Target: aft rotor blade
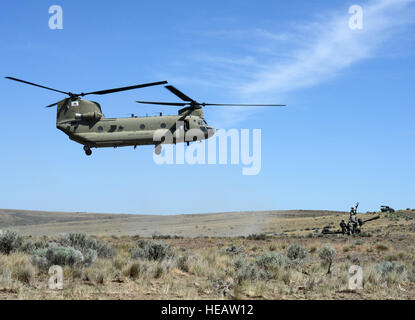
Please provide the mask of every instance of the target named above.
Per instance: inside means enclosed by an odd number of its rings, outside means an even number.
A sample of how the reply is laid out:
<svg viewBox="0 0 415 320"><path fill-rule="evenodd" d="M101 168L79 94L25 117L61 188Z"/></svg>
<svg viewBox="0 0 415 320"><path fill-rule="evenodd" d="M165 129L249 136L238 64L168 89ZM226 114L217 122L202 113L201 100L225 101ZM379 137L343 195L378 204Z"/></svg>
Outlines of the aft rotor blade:
<svg viewBox="0 0 415 320"><path fill-rule="evenodd" d="M287 105L277 104L217 104L203 103L199 105L206 106L243 106L254 106L252 107L258 106L258 107L262 106L269 107L269 106L276 107L282 107Z"/></svg>
<svg viewBox="0 0 415 320"><path fill-rule="evenodd" d="M50 90L61 93L65 94L70 95L70 93L55 89L44 86L34 83L23 80L18 79L16 78L10 77L6 77L4 78L20 82L31 85L42 88Z"/></svg>
<svg viewBox="0 0 415 320"><path fill-rule="evenodd" d="M136 101L137 103L146 104L158 105L175 106L184 106L190 104L188 103L180 103L164 102L157 102L141 101Z"/></svg>
<svg viewBox="0 0 415 320"><path fill-rule="evenodd" d="M169 85L164 87L180 98L184 101L186 101L190 102L195 101L189 97L179 90L173 86Z"/></svg>
<svg viewBox="0 0 415 320"><path fill-rule="evenodd" d="M90 95L91 94L102 95L112 93L129 90L147 87L152 86L160 85L169 83L166 81L161 81L159 82L147 83L133 86L123 87L111 89L96 91L85 93L80 94L80 96Z"/></svg>

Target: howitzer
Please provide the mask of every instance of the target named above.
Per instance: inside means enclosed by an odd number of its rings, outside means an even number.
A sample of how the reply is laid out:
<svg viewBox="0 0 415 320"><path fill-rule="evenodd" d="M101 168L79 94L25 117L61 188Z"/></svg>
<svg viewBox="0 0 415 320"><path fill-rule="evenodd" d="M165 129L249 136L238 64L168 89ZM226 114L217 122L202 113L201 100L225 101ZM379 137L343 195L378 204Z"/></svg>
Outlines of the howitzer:
<svg viewBox="0 0 415 320"><path fill-rule="evenodd" d="M358 220L359 225L362 226L364 223L379 219L381 217L379 216L375 216L377 217L370 218L365 220L359 219Z"/></svg>
<svg viewBox="0 0 415 320"><path fill-rule="evenodd" d="M346 234L350 235L353 234L357 234L361 233L361 232L360 228L354 226L350 226L350 224L348 225L344 225L344 227L342 227L342 230L332 231L327 227L323 228L322 233L323 234ZM378 216L364 220L360 219L358 219L358 225L361 226L366 223L371 221L376 220L380 218L380 216Z"/></svg>

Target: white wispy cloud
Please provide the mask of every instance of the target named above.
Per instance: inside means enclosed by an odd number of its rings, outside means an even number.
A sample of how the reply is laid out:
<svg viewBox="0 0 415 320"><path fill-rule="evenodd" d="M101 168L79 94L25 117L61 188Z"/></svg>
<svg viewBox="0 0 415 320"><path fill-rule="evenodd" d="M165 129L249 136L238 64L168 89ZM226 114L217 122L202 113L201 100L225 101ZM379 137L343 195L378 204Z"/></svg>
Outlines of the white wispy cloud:
<svg viewBox="0 0 415 320"><path fill-rule="evenodd" d="M350 30L348 22L351 16L346 12L342 14L334 14L328 21L326 17L320 21L314 21L303 26L303 33L308 36L300 38L309 40L293 52L293 57L290 62L280 63L271 63L266 70L257 72L241 88L242 92L248 95L273 91L282 92L287 92L314 85L331 78L342 70L365 59L375 56L378 48L404 27L414 22L414 15L413 0L379 0L370 2L363 6L363 29Z"/></svg>
<svg viewBox="0 0 415 320"><path fill-rule="evenodd" d="M349 20L351 15L348 11L349 7L343 4L336 12L321 12L309 21L298 21L296 25L287 26L288 30L282 30L275 32L259 28L251 30L230 29L207 32L204 36L221 38L245 47L252 46L244 51L247 55L232 55L233 49L226 57L211 51L192 57L199 60L201 66L205 67L203 77L205 82L210 83L212 87L221 87L229 92L229 97L237 97L246 102L268 102L277 100L293 91L320 84L340 75L342 71L367 59L373 58L388 51L390 47L384 44L396 43L394 36L405 34L406 28L415 22L415 0L370 0L358 3L363 7L363 29L349 29ZM223 120L223 125L228 126L243 120L255 111L240 108L224 112L219 115Z"/></svg>

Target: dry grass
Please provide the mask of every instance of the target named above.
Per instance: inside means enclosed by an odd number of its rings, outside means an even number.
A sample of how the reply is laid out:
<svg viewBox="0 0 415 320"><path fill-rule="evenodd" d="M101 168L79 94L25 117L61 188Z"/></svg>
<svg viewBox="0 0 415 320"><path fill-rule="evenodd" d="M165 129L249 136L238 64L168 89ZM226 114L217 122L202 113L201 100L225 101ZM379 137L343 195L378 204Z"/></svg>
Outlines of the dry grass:
<svg viewBox="0 0 415 320"><path fill-rule="evenodd" d="M33 267L25 253L13 253L8 256L0 255L0 298L5 299L344 299L377 299L381 298L406 299L414 299L415 287L407 278L414 255L413 251L402 254L388 240L388 253L395 252L396 262L406 266L407 273L390 272L384 275L376 269L376 264L389 259L387 254L376 250L371 254L356 251L354 256L347 255L354 249L342 250L352 247L350 239L337 238L320 241L315 239L310 243L301 238L287 240L275 238L258 243L253 240L227 238L209 239L207 246L205 239L166 240L178 254L175 258L156 261L133 259L129 252L135 241L131 238L107 240L116 248L117 254L111 259L99 259L91 265L82 268L71 266L64 267L64 289L60 291L49 290L47 286L48 274ZM272 269L272 275L268 278L259 277L265 266L256 264L259 256L265 253L280 254L286 256L291 244L298 243L310 253L303 261ZM348 290L348 269L356 259L356 255L360 257L360 262L364 271L364 289L355 292ZM327 267L315 253L327 243L336 248L337 254L334 260L331 274L327 274ZM245 263L254 266L253 273L258 272L258 277L251 273L239 282L233 262L240 257ZM230 247L236 244L245 247L245 253L233 254L217 249L219 243ZM369 240L361 246L378 246ZM185 247L186 258L183 263L182 256ZM254 252L248 248L258 247Z"/></svg>
<svg viewBox="0 0 415 320"><path fill-rule="evenodd" d="M50 290L47 285L49 276L45 270L41 270L30 262L29 255L21 252L13 252L9 255L0 255L0 299L415 299L415 269L414 262L415 255L413 222L399 215L392 223L386 216L373 226L365 228L371 232L371 237L321 236L318 232L309 237L310 230L303 231L303 223L300 218L295 218L295 223L290 226L290 235L268 235L264 240L251 240L241 237L227 237L181 238L160 240L174 252L155 260L131 255L139 238L135 236L102 236L98 239L114 247L116 254L110 258L99 258L90 265L64 267L64 290ZM362 290L352 291L348 289L349 267L355 264L361 265L364 274ZM331 273L327 275L327 263L321 260L319 252L328 243L336 252L331 269ZM311 217L304 217L308 222Z"/></svg>

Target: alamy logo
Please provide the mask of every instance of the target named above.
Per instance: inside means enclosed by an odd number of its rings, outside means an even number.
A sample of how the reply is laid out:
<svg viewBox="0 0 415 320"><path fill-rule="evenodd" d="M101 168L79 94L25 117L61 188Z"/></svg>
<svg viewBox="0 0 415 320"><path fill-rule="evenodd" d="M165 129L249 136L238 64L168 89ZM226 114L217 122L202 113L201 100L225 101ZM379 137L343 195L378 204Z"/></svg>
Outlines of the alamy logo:
<svg viewBox="0 0 415 320"><path fill-rule="evenodd" d="M198 129L183 130L179 123L175 125L178 129L173 133L167 129L158 129L153 136L153 141L163 146L163 151L159 154L153 153L153 159L156 164L160 165L185 164L196 165L215 164L226 165L230 162L231 165L237 165L242 164L246 166L242 170L242 175L258 175L261 170L261 129L252 129L252 142L249 129L232 129L228 130L220 129L213 132L205 131ZM185 148L184 143L189 142L189 146ZM175 151L173 144L175 144Z"/></svg>
<svg viewBox="0 0 415 320"><path fill-rule="evenodd" d="M52 15L49 19L49 28L52 30L63 29L63 11L61 6L57 5L53 5L49 7L49 14L53 14Z"/></svg>
<svg viewBox="0 0 415 320"><path fill-rule="evenodd" d="M48 272L51 276L48 281L48 283L49 289L56 290L62 290L63 288L63 270L61 266L60 266L55 265L50 267L49 272Z"/></svg>
<svg viewBox="0 0 415 320"><path fill-rule="evenodd" d="M350 290L363 289L363 271L361 267L357 265L352 265L349 269L349 274L351 275L349 279L348 285Z"/></svg>
<svg viewBox="0 0 415 320"><path fill-rule="evenodd" d="M353 14L352 15L349 20L349 28L352 30L356 30L356 29L360 30L363 29L363 10L361 6L357 5L353 5L349 7L349 14Z"/></svg>

